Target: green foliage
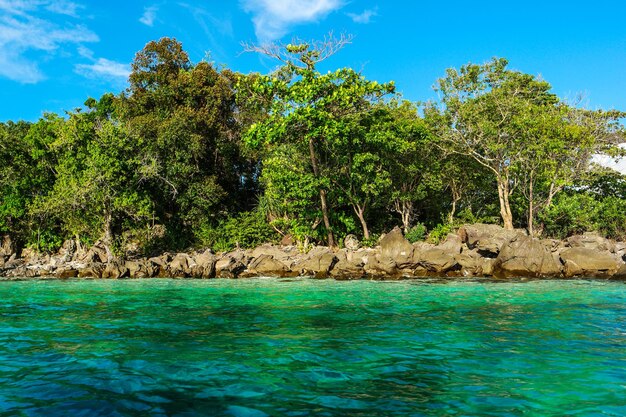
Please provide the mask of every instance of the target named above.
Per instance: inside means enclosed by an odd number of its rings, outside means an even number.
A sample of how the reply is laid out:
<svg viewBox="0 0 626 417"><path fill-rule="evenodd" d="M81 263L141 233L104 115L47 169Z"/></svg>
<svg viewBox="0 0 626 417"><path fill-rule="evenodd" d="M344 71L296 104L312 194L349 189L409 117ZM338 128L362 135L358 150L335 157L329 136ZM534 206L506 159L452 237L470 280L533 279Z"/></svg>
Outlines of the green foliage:
<svg viewBox="0 0 626 417"><path fill-rule="evenodd" d="M551 86L540 78L509 69L507 60L495 59L483 65L471 64L448 70L437 86L443 100L423 107L394 96L394 84L371 81L349 67L321 74L316 65L346 44L346 40L290 44L283 50L269 48L264 51L286 64L273 74L239 74L202 62L193 64L177 40L166 38L148 43L134 58L129 88L118 96L108 93L63 117L47 113L37 122L0 122L0 234L10 234L14 242L44 251L55 251L66 238L78 239L88 245L102 239L112 254L145 254L207 245L219 250L254 246L290 234L303 249L353 233L361 236L363 246L377 245L379 234L401 221L410 242L424 239L430 226L429 242L437 243L461 223L496 223L501 216L506 227L525 226L559 238L591 230L619 240L626 237L626 177L614 171L589 165L593 155L624 156L626 136L619 111L590 111L563 103L551 91Z"/></svg>
<svg viewBox="0 0 626 417"><path fill-rule="evenodd" d="M268 223L263 214L256 210L255 211L243 212L222 222L216 227L212 227L208 225L204 225L197 230L196 234L196 238L201 246L208 246L217 251L226 251L234 249L235 247L246 248L251 248L266 243L275 242L278 236L276 232Z"/></svg>
<svg viewBox="0 0 626 417"><path fill-rule="evenodd" d="M378 245L380 238L381 235L376 233L377 234L372 234L369 238L365 239L362 239L360 242L362 247L371 248L372 248Z"/></svg>
<svg viewBox="0 0 626 417"><path fill-rule="evenodd" d="M57 233L52 230L46 229L39 229L33 231L26 242L26 245L40 252L51 253L56 251L62 246L63 242L63 238Z"/></svg>
<svg viewBox="0 0 626 417"><path fill-rule="evenodd" d="M574 234L580 234L586 231L594 230L594 219L597 208L597 203L590 195L577 193L572 195L566 194L560 195L552 205L543 212L540 218L544 225L545 233L549 236L561 239Z"/></svg>
<svg viewBox="0 0 626 417"><path fill-rule="evenodd" d="M405 237L411 244L418 241L422 241L426 238L427 234L427 230L426 226L422 223L417 223L406 232L405 233Z"/></svg>
<svg viewBox="0 0 626 417"><path fill-rule="evenodd" d="M455 228L454 225L446 223L440 223L433 228L428 235L428 241L434 244L438 244L446 238L449 233L453 232Z"/></svg>

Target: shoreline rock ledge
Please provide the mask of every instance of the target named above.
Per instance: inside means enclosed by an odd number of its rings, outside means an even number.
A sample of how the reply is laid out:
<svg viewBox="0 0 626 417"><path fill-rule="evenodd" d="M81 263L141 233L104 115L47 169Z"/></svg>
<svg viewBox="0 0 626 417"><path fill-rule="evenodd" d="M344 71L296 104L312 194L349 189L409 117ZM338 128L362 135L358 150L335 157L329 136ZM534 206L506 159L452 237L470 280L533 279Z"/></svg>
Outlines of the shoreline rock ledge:
<svg viewBox="0 0 626 417"><path fill-rule="evenodd" d="M100 242L87 249L78 247L74 241L66 241L57 254L40 255L26 249L18 256L6 236L0 249L0 279L9 280L35 278L106 278L110 279L163 277L182 278L240 278L262 276L286 277L305 276L343 280L358 279L405 279L425 277L491 277L495 279L520 277L533 278L594 278L626 280L626 243L612 241L592 233L573 236L563 241L531 238L522 230L506 230L496 225L474 224L462 226L456 234L449 234L443 242L437 245L424 242L409 243L398 227L383 236L375 248L363 248L355 237L350 237L348 247L335 250L322 246L315 246L304 254L295 246L262 245L254 249L215 253L209 249L188 253L166 253L150 258L116 259L108 262L105 249Z"/></svg>

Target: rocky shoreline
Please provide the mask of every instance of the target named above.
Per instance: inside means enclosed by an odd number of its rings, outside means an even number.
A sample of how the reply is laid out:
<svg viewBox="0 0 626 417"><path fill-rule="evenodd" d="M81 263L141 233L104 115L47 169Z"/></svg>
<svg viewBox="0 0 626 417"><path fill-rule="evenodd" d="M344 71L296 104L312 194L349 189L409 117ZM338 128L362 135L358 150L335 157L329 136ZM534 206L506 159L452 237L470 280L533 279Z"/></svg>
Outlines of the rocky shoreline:
<svg viewBox="0 0 626 417"><path fill-rule="evenodd" d="M283 277L307 276L342 280L359 279L401 279L425 277L437 277L550 278L597 278L626 280L626 243L611 241L594 234L576 235L563 241L531 238L522 230L507 231L497 225L475 224L461 227L456 234L449 234L444 242L435 245L424 242L409 243L397 228L383 236L375 248L361 248L355 238L346 238L345 248L334 250L321 246L315 246L304 252L295 246L262 245L254 249L217 253L210 250L190 253L166 253L152 258L116 259L108 262L105 248L97 243L89 249L78 247L74 241L67 241L58 253L53 255L41 255L25 249L19 256L12 251L10 242L6 240L0 249L0 280L44 278L107 278L111 279L167 277L176 278L240 278L264 276Z"/></svg>

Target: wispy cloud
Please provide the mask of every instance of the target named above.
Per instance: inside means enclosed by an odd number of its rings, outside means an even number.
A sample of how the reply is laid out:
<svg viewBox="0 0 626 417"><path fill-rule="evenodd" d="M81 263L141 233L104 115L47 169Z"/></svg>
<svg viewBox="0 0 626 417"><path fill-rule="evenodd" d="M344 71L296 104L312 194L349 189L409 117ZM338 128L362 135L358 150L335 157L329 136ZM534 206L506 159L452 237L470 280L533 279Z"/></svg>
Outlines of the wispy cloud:
<svg viewBox="0 0 626 417"><path fill-rule="evenodd" d="M103 58L98 58L93 64L79 64L75 66L75 71L79 74L89 78L97 78L116 79L119 81L126 80L130 74L130 68L128 64L121 63Z"/></svg>
<svg viewBox="0 0 626 417"><path fill-rule="evenodd" d="M377 11L375 8L374 10L370 9L366 9L361 13L358 14L354 13L347 13L347 17L348 16L356 23L366 24L370 23L372 17L378 16L377 15Z"/></svg>
<svg viewBox="0 0 626 417"><path fill-rule="evenodd" d="M286 34L290 29L294 25L317 21L326 16L331 12L340 9L344 4L344 0L240 0L245 11L253 15L252 19L258 40L262 42L270 42L280 38Z"/></svg>
<svg viewBox="0 0 626 417"><path fill-rule="evenodd" d="M144 12L139 21L140 22L145 25L151 27L153 27L155 19L156 19L156 14L158 10L158 6L149 6L151 7L146 7L144 8Z"/></svg>
<svg viewBox="0 0 626 417"><path fill-rule="evenodd" d="M83 5L80 5L71 1L59 0L55 1L50 1L46 6L47 10L53 13L65 15L73 17L78 17L78 10L85 8Z"/></svg>
<svg viewBox="0 0 626 417"><path fill-rule="evenodd" d="M97 35L84 26L73 22L63 22L56 18L57 23L45 17L46 14L61 15L76 17L76 13L80 6L75 3L66 1L20 0L0 0L0 31L0 76L22 83L37 83L46 77L38 66L37 60L54 54L68 44L81 44L91 42L97 42L99 39Z"/></svg>

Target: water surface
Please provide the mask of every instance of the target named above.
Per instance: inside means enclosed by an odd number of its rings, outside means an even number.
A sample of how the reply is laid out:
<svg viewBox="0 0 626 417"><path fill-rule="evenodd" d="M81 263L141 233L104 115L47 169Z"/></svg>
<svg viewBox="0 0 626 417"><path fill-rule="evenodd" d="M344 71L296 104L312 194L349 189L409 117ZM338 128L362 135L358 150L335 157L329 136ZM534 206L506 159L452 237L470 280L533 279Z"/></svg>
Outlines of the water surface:
<svg viewBox="0 0 626 417"><path fill-rule="evenodd" d="M453 282L449 283L291 280L252 279L242 280L33 281L0 283L0 416L190 416L201 415L257 417L272 416L626 416L626 284L596 281L541 281L522 283Z"/></svg>

